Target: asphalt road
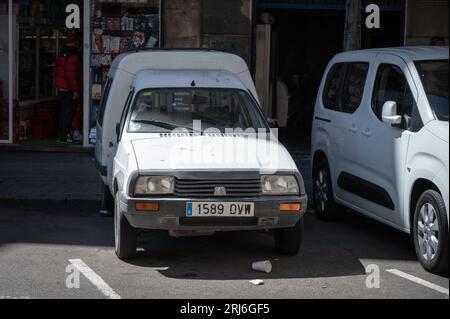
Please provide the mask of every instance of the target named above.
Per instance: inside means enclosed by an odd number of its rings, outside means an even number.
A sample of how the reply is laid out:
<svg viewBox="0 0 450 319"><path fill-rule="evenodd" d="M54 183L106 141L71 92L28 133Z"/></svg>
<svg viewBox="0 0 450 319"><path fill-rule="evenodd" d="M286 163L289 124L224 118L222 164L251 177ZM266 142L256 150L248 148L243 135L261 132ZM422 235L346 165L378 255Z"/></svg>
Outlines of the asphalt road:
<svg viewBox="0 0 450 319"><path fill-rule="evenodd" d="M341 221L335 222L321 222L308 213L305 222L305 233L301 253L295 257L280 256L274 252L272 238L268 233L255 232L219 233L211 237L171 239L165 232L150 233L141 238L138 256L133 261L123 262L116 258L113 247L113 218L98 218L96 206L72 206L0 204L0 299L13 298L215 298L448 298L449 276L437 276L425 272L416 260L409 236L353 213L343 213ZM380 288L366 288L366 267L373 264L379 268ZM259 273L251 270L251 262L266 259L272 260L273 268L271 274ZM82 265L79 288L66 288L66 277L72 275L70 283L76 283L72 265ZM254 285L250 280L263 279L263 285ZM398 274L406 274L413 277L405 278ZM402 271L395 274L386 270Z"/></svg>

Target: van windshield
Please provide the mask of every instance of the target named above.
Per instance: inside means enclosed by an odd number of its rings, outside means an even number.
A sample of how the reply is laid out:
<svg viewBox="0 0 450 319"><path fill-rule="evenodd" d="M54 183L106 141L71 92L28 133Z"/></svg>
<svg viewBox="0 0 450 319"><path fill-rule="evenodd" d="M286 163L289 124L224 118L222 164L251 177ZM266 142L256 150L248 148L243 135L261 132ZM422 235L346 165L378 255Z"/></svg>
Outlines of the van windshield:
<svg viewBox="0 0 450 319"><path fill-rule="evenodd" d="M415 64L422 82L426 94L430 105L438 119L442 121L449 121L449 60L429 60L425 61L416 61Z"/></svg>
<svg viewBox="0 0 450 319"><path fill-rule="evenodd" d="M179 128L192 132L202 132L207 129L214 129L223 133L230 129L240 129L244 131L250 129L267 129L267 124L258 107L248 93L242 90L234 89L192 88L173 88L169 89L142 89L136 96L131 111L128 127L128 132L135 133L167 133Z"/></svg>

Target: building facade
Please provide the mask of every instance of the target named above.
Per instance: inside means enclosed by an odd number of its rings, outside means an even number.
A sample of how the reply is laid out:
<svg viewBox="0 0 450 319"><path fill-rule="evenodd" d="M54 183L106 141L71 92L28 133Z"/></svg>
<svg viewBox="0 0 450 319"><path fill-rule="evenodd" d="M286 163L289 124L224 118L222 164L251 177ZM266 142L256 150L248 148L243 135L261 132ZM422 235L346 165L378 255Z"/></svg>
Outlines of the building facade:
<svg viewBox="0 0 450 319"><path fill-rule="evenodd" d="M228 51L240 55L248 64L255 79L263 110L268 117L277 119L286 139L297 139L307 143L317 87L326 64L333 55L343 50L346 0L97 0L0 0L0 143L14 143L37 146L51 144L57 124L57 109L53 85L54 62L69 32L77 32L84 41L80 51L83 61L83 94L72 128L82 134L81 146L92 147L96 117L110 64L117 55L131 49L152 48L198 48ZM427 45L436 40L448 44L448 1L402 0L363 1L363 8L370 3L379 4L381 11L381 28L377 30L362 28L361 42L363 48L410 45ZM80 25L72 29L67 29L67 6L74 4L80 9Z"/></svg>

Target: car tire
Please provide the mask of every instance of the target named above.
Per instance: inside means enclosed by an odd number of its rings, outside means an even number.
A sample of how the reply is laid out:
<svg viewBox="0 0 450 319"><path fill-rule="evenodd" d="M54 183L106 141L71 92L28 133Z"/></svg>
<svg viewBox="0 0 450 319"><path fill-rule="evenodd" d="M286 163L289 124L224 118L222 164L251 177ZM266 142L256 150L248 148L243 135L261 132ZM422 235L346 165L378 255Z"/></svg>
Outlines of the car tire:
<svg viewBox="0 0 450 319"><path fill-rule="evenodd" d="M137 241L137 230L130 225L128 221L124 215L120 210L119 201L119 197L116 193L115 199L114 212L114 223L115 245L115 251L118 258L122 260L126 260L132 258L136 255Z"/></svg>
<svg viewBox="0 0 450 319"><path fill-rule="evenodd" d="M315 214L319 219L324 220L333 220L337 218L337 213L341 206L337 204L334 199L334 194L332 186L330 168L327 160L322 160L316 164L313 173L313 197L315 210Z"/></svg>
<svg viewBox="0 0 450 319"><path fill-rule="evenodd" d="M275 245L277 252L285 255L289 255L293 256L298 254L301 246L303 234L303 218L302 216L294 227L288 228L274 229L274 235Z"/></svg>
<svg viewBox="0 0 450 319"><path fill-rule="evenodd" d="M449 246L448 223L445 205L442 195L433 190L427 190L420 197L415 208L413 223L413 235L416 254L423 268L432 273L439 274L448 271L449 261Z"/></svg>

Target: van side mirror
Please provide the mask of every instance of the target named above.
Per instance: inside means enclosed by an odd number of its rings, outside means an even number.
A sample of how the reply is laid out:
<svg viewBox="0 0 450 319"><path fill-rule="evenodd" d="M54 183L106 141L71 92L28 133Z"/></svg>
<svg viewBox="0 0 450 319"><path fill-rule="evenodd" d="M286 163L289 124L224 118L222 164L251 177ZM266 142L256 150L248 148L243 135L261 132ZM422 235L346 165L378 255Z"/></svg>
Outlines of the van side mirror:
<svg viewBox="0 0 450 319"><path fill-rule="evenodd" d="M278 124L276 120L271 118L267 118L267 122L268 122L270 128L278 128Z"/></svg>
<svg viewBox="0 0 450 319"><path fill-rule="evenodd" d="M115 131L118 137L120 134L120 123L117 123L115 129Z"/></svg>
<svg viewBox="0 0 450 319"><path fill-rule="evenodd" d="M397 103L393 101L388 101L384 103L382 110L382 121L387 124L390 125L397 125L401 124L402 120L402 116L397 114Z"/></svg>

